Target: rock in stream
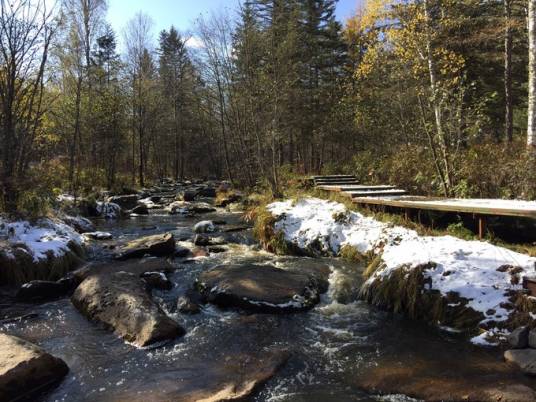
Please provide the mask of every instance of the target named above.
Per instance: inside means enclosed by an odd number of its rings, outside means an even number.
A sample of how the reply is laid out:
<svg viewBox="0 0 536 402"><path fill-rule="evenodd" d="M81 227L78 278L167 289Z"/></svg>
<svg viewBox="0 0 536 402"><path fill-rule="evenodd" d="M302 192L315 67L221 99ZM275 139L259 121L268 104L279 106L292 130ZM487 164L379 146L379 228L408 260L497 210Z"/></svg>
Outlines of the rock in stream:
<svg viewBox="0 0 536 402"><path fill-rule="evenodd" d="M143 347L158 342L172 339L185 333L184 329L180 325L165 314L152 300L139 276L133 273L120 271L116 273L95 275L90 276L79 285L71 299L76 308L88 318L102 323L124 339L138 346Z"/></svg>
<svg viewBox="0 0 536 402"><path fill-rule="evenodd" d="M273 266L263 265L245 264L247 265L223 265L202 273L198 280L198 287L207 300L222 307L239 307L250 310L271 313L300 311L310 308L319 302L319 294L325 289L315 277L304 272L280 269Z"/></svg>
<svg viewBox="0 0 536 402"><path fill-rule="evenodd" d="M23 400L36 400L31 399L57 383L67 374L69 370L66 364L62 360L47 353L37 346L31 343L17 337L4 334L0 334L0 402L16 401Z"/></svg>

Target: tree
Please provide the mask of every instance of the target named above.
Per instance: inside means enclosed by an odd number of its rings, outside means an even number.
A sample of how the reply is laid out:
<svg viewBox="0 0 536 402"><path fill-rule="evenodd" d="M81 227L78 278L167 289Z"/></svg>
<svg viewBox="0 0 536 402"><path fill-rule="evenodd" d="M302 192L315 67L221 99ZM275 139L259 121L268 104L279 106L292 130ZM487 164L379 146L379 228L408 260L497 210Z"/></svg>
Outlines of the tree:
<svg viewBox="0 0 536 402"><path fill-rule="evenodd" d="M36 134L40 127L42 117L46 109L43 102L45 80L44 75L50 44L57 27L54 21L53 9L48 9L44 0L33 1L22 0L15 2L0 1L0 83L1 165L0 178L2 203L5 209L11 212L16 209L19 192L26 186L22 186L32 155Z"/></svg>
<svg viewBox="0 0 536 402"><path fill-rule="evenodd" d="M149 128L147 123L149 103L148 93L151 89L151 81L154 71L154 67L150 50L150 36L153 23L149 16L139 13L128 22L125 34L125 40L127 48L127 64L129 69L132 94L132 168L133 182L135 181L136 137L138 142L138 179L141 186L145 186L144 173L145 173L147 144L145 143L148 129Z"/></svg>
<svg viewBox="0 0 536 402"><path fill-rule="evenodd" d="M527 146L530 153L534 153L536 149L536 0L529 0L528 9L528 27L529 49L529 65L528 70L529 74L528 81L528 88L529 92L528 97L528 116L527 139Z"/></svg>
<svg viewBox="0 0 536 402"><path fill-rule="evenodd" d="M187 75L191 73L191 63L188 56L186 45L186 41L182 39L177 30L172 26L169 31L161 31L159 41L159 73L161 84L161 90L166 102L161 104L161 108L166 108L166 103L172 107L170 111L171 123L169 126L173 140L173 176L177 179L184 176L185 144L183 121L184 117L183 114L187 98L186 80L188 79Z"/></svg>

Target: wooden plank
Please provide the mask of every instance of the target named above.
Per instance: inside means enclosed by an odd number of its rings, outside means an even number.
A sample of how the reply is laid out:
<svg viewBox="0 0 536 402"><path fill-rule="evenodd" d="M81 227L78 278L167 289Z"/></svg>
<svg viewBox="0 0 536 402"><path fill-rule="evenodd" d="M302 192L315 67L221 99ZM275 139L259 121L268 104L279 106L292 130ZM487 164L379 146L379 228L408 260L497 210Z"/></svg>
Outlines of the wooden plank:
<svg viewBox="0 0 536 402"><path fill-rule="evenodd" d="M356 180L350 180L348 181L329 181L323 182L325 181L319 182L315 182L315 185L319 186L324 185L341 186L345 185L347 186L354 185L352 186L359 185L359 182Z"/></svg>
<svg viewBox="0 0 536 402"><path fill-rule="evenodd" d="M345 191L342 193L351 197L352 198L367 197L371 197L394 196L401 196L407 194L406 190L396 189L394 190L389 190L381 191L383 190L375 191L376 190L368 191L361 191L357 192L349 191Z"/></svg>
<svg viewBox="0 0 536 402"><path fill-rule="evenodd" d="M353 175L325 175L323 176L311 176L310 178L314 180L325 179L329 179L336 178L340 179L341 178L357 178Z"/></svg>
<svg viewBox="0 0 536 402"><path fill-rule="evenodd" d="M501 207L483 206L469 206L450 204L432 204L425 201L443 201L448 202L448 199L437 199L425 197L406 197L402 198L394 197L390 198L386 197L382 198L354 197L353 202L357 204L379 205L403 208L408 208L424 210L431 210L447 212L469 213L487 215L506 216L521 217L536 218L536 209L521 209Z"/></svg>
<svg viewBox="0 0 536 402"><path fill-rule="evenodd" d="M377 191L381 190L385 190L398 189L394 186L388 185L323 185L317 187L322 190L331 191L337 191L335 192L346 191L350 192L353 191L364 191L377 190Z"/></svg>
<svg viewBox="0 0 536 402"><path fill-rule="evenodd" d="M331 180L316 180L313 182L317 185L324 185L337 184L341 185L352 184L359 184L359 181L356 179L333 179Z"/></svg>

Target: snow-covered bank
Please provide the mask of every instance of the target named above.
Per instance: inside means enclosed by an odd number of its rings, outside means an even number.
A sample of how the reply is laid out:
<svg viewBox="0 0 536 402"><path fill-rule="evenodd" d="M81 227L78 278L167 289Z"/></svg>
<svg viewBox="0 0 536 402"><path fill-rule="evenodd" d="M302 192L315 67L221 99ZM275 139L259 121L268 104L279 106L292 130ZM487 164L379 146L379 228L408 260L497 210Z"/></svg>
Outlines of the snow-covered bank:
<svg viewBox="0 0 536 402"><path fill-rule="evenodd" d="M473 310L476 314L478 326L487 330L489 334L503 332L515 311L511 298L522 291L522 277L535 275L536 258L521 254L484 242L463 240L450 236L419 236L415 231L381 222L356 212L348 211L344 205L315 198L307 198L296 202L290 201L271 203L267 208L277 219L274 230L283 234L286 241L303 250L325 254L338 254L344 246L351 246L361 254L376 256L375 269L363 287L373 292L394 280L404 282L393 284L398 288L407 286L413 271L419 278L414 285L422 288L411 294L411 304L423 303L423 293L440 295L442 299L438 308L438 299L429 299L448 322L437 322L438 325L453 326L456 319L449 320L454 314L458 319L462 311ZM408 299L385 304L398 305L402 311L411 308ZM481 342L485 335L474 339ZM376 299L369 292L370 299Z"/></svg>
<svg viewBox="0 0 536 402"><path fill-rule="evenodd" d="M11 284L36 279L50 279L63 275L76 261L82 253L82 247L85 240L73 227L58 219L43 218L33 223L24 220L16 221L9 221L4 218L0 218L0 259L2 263L0 269L0 284Z"/></svg>

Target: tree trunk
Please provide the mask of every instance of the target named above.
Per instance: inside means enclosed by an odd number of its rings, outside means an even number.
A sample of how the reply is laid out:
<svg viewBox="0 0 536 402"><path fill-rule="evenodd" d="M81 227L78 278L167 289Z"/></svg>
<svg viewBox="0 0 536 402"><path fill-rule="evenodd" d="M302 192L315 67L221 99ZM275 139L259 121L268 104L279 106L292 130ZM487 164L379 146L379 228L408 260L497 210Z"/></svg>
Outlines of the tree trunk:
<svg viewBox="0 0 536 402"><path fill-rule="evenodd" d="M504 81L505 103L505 136L508 142L512 142L513 138L513 114L512 91L512 55L513 37L511 25L511 10L512 0L504 0L505 33L504 56Z"/></svg>
<svg viewBox="0 0 536 402"><path fill-rule="evenodd" d="M536 0L529 0L528 15L529 57L529 63L528 68L529 72L528 85L528 118L527 141L527 147L530 153L536 154Z"/></svg>
<svg viewBox="0 0 536 402"><path fill-rule="evenodd" d="M451 172L450 165L450 159L448 149L448 144L445 137L445 133L443 123L443 116L442 109L440 104L438 86L438 81L434 56L433 52L431 34L432 28L431 23L431 19L428 0L424 0L424 7L426 26L426 50L429 73L430 87L432 93L432 97L431 101L434 112L436 130L438 139L441 147L444 169L444 175L446 184L448 188L448 193L450 193L452 182L450 176Z"/></svg>

